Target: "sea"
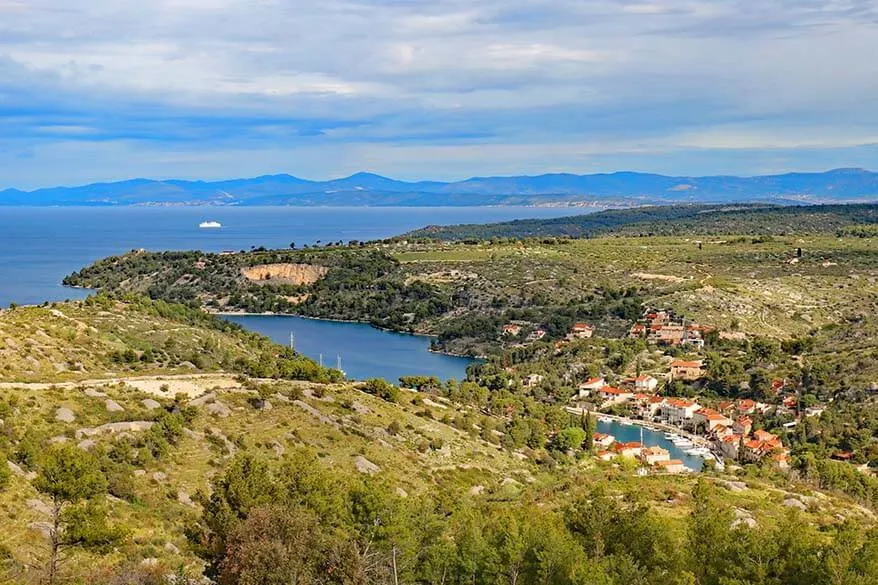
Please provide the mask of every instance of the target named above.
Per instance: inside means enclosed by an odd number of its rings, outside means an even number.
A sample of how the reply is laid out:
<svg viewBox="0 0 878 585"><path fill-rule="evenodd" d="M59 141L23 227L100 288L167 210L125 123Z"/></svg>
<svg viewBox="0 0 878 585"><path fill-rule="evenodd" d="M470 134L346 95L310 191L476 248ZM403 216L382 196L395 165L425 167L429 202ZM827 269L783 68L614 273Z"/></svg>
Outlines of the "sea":
<svg viewBox="0 0 878 585"><path fill-rule="evenodd" d="M704 459L699 457L686 454L684 449L678 447L664 437L664 432L656 431L636 425L625 425L613 419L606 421L598 420L595 425L598 432L611 435L619 442L629 443L642 441L643 445L650 447L659 446L668 450L671 458L679 460L691 471L698 471L702 469Z"/></svg>
<svg viewBox="0 0 878 585"><path fill-rule="evenodd" d="M382 239L428 225L501 222L516 219L563 217L592 211L572 208L496 207L382 208L298 207L0 207L0 306L84 298L90 292L61 286L62 277L101 258L140 248L153 251L171 250L236 251L253 247L284 248L321 242ZM382 331L358 324L308 320L279 316L233 317L244 326L286 344L292 332L298 350L316 360L321 358L334 367L340 356L343 369L353 378L383 377L394 382L401 376L415 373L462 380L471 360L428 352L431 339ZM217 221L223 225L218 229L199 229L200 222Z"/></svg>

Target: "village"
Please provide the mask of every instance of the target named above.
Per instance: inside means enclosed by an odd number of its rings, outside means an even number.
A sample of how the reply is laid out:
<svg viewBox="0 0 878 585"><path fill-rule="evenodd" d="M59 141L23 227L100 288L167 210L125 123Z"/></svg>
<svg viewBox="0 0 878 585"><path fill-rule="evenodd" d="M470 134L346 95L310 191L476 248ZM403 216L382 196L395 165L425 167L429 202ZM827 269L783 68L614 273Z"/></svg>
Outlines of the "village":
<svg viewBox="0 0 878 585"><path fill-rule="evenodd" d="M643 340L657 349L666 348L672 359L661 372L641 373L623 378L599 375L590 377L576 385L567 410L571 414L594 414L604 421L616 420L626 425L641 425L664 434L665 440L690 456L702 458L721 468L727 463L737 464L758 463L788 469L790 462L790 452L781 437L762 428L760 422L767 418L789 420L782 427L792 429L804 418L821 415L826 406L818 404L800 408L797 389L785 380L772 380L769 401L759 401L748 398L725 400L710 397L678 396L669 391L676 382L693 386L711 375L701 356L706 336L713 332L712 328L686 321L669 310L648 309L629 331L629 338ZM663 473L680 473L690 470L662 446L620 441L607 433L594 433L593 440L597 457L604 461L629 459L640 463L642 470ZM573 325L564 339L555 343L556 348L579 339L589 339L594 335L595 326L579 321ZM525 387L535 387L544 381L542 374L530 374L521 381ZM503 329L504 336L519 336L523 329L521 324L509 323ZM544 329L533 329L527 336L526 341L534 342L546 336Z"/></svg>

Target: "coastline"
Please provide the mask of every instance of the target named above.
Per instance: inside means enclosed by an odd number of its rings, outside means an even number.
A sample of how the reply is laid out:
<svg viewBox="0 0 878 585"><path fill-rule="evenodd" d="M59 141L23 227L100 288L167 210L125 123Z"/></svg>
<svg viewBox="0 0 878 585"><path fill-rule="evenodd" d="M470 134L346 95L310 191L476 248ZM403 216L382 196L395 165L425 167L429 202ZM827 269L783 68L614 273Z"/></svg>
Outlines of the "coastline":
<svg viewBox="0 0 878 585"><path fill-rule="evenodd" d="M287 317L329 322L354 324L365 325L380 331L402 335L427 338L436 339L436 335L420 332L397 331L393 329L376 326L368 322L353 320L322 318L285 313L267 312L256 313L250 312L208 311L208 313L219 317L230 316L251 317L249 316L282 317ZM463 358L475 361L478 360L486 360L487 356L474 356L452 352L434 350L429 346L426 351L439 355L458 358Z"/></svg>
<svg viewBox="0 0 878 585"><path fill-rule="evenodd" d="M673 425L624 417L596 412L592 412L592 415L596 417L608 418L621 423L627 423L636 426L641 426L656 432L672 432L678 435L683 436L691 440L695 445L699 446L710 447L710 443L703 437L691 433ZM586 409L574 407L565 407L566 411L572 414L583 414Z"/></svg>

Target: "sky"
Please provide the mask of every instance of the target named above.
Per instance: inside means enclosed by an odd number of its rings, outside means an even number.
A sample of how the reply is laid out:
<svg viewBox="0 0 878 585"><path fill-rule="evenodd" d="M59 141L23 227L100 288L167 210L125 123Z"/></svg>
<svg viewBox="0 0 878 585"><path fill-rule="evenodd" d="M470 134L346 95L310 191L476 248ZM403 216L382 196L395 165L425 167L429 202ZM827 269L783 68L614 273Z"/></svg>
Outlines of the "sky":
<svg viewBox="0 0 878 585"><path fill-rule="evenodd" d="M32 188L138 177L216 179L284 172L316 180L372 171L402 179L454 180L471 176L633 170L680 175L731 174L747 175L851 167L878 168L878 0L32 0L0 0L0 187Z"/></svg>

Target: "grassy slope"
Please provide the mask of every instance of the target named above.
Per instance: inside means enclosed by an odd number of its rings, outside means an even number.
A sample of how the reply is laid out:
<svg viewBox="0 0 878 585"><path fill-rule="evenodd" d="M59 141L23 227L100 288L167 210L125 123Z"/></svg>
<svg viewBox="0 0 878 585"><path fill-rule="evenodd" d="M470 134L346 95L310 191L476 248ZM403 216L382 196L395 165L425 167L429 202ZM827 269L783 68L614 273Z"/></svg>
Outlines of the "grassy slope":
<svg viewBox="0 0 878 585"><path fill-rule="evenodd" d="M21 307L11 310L0 311L0 378L9 381L36 381L43 382L68 381L127 374L184 373L194 371L196 361L203 370L218 370L234 356L255 357L261 344L253 335L231 329L227 331L205 327L204 323L184 322L163 317L139 304L115 302L91 306L81 302L39 307ZM115 361L112 354L132 349L139 356L148 349L154 350L156 361L127 363Z"/></svg>
<svg viewBox="0 0 878 585"><path fill-rule="evenodd" d="M735 320L743 331L780 337L804 333L816 326L834 323L850 315L874 312L878 297L878 251L872 241L863 239L840 239L822 236L782 237L755 244L752 239L731 237L704 239L700 250L694 238L652 237L648 238L614 237L556 243L528 243L430 244L419 248L410 244L396 254L412 277L428 278L440 271L479 275L479 285L507 295L543 293L556 299L574 298L598 287L640 287L649 303L674 307L689 318L721 328L729 328ZM790 265L798 247L803 249L803 258Z"/></svg>
<svg viewBox="0 0 878 585"><path fill-rule="evenodd" d="M687 513L693 478L664 477L635 478L630 471L598 465L589 458L553 471L540 468L529 456L511 454L440 421L461 414L453 405L423 402L423 396L404 391L400 404L389 404L345 384L327 386L304 382L266 381L272 409L256 410L249 401L252 396L233 375L220 373L193 379L166 370L157 381L170 387L164 392L137 376L99 382L78 382L54 385L20 382L22 371L17 369L0 375L3 402L11 407L3 427L10 455L27 431L43 439L77 441L76 430L110 422L148 420L155 415L141 403L147 397L170 407L177 385L184 384L191 396L210 391L230 413L225 417L212 414L208 405L200 405L186 432L164 457L147 463L131 475L130 494L124 499L109 499L113 520L127 526L131 534L121 547L99 560L78 552L69 568L79 570L125 559L153 558L197 572L199 563L188 550L184 535L185 526L197 517L198 508L186 502L186 496L207 488L209 478L223 468L234 450L249 449L275 459L297 448L312 448L326 465L357 474L357 457L364 457L380 467L378 475L409 494L432 489L437 485L453 486L464 497L481 497L501 500L534 499L549 505L560 505L597 482L605 483L610 491L645 500L672 524ZM236 337L146 316L134 307L118 305L105 309L65 303L55 309L89 330L94 341L77 348L77 358L88 365L91 377L119 376L120 372L102 368L101 353L129 334L134 338L157 331L172 332L179 343L194 351L205 337L219 336L216 343L236 346ZM14 475L8 488L0 492L0 516L4 529L0 542L21 563L40 565L45 557L45 542L30 525L46 519L29 501L38 497L25 475ZM25 348L34 337L42 340L39 349L46 364L69 354L71 342L65 335L48 333L67 321L49 310L28 308L0 314L0 322L7 345L12 341ZM782 502L790 494L752 478L747 489L727 492L726 500L767 524L786 513ZM844 499L805 492L806 518L819 524L835 521L836 514L872 521L870 513ZM96 451L123 440L123 436L106 434L94 438ZM58 422L54 415L58 407L70 408L77 417L73 423ZM50 372L45 379L30 371L25 377L50 382L70 377L70 372ZM125 409L121 412L109 412L104 403L110 397ZM386 430L394 420L401 428L395 436ZM485 488L482 496L469 495L477 485Z"/></svg>

